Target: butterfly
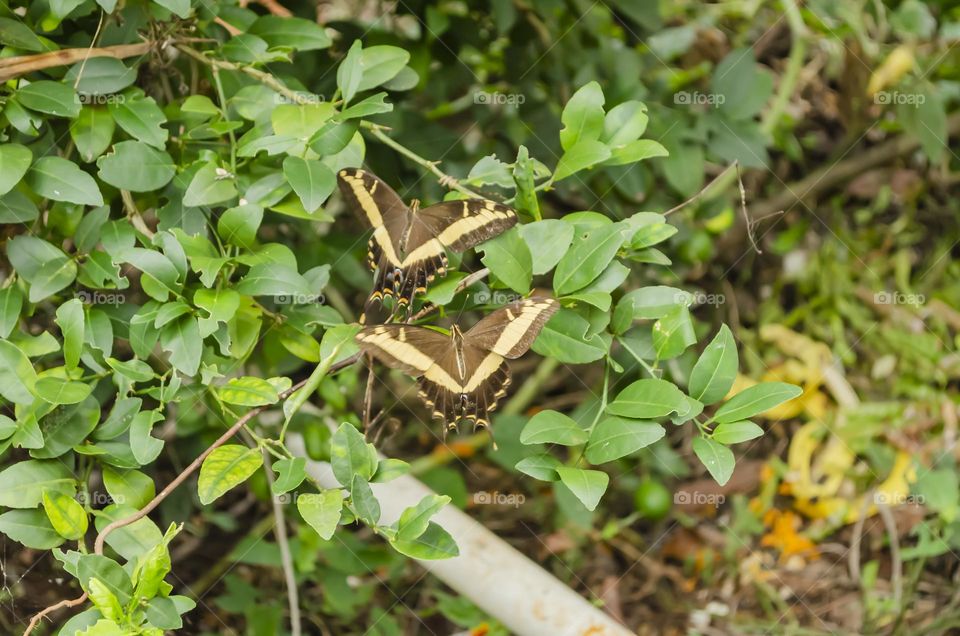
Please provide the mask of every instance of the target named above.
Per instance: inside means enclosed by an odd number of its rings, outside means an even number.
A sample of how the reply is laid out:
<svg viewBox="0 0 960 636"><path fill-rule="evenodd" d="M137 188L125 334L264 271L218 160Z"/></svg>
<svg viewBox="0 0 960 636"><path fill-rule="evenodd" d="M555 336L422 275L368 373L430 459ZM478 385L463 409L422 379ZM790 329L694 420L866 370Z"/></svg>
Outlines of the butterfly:
<svg viewBox="0 0 960 636"><path fill-rule="evenodd" d="M475 427L489 427L489 412L494 410L510 383L510 372L506 359L517 359L529 349L550 317L560 308L555 298L532 297L505 306L489 314L464 333L454 324L448 336L433 329L413 325L391 324L365 327L355 336L360 348L387 366L418 378L419 395L433 411L433 417L444 419L448 429L456 429L458 421L466 419L473 422Z"/></svg>
<svg viewBox="0 0 960 636"><path fill-rule="evenodd" d="M511 208L485 199L470 199L446 201L423 208L415 200L409 208L394 190L373 174L359 169L343 169L338 172L338 182L342 194L374 230L368 245L368 266L377 272L374 291L369 299L380 301L385 297L395 297L399 306L410 306L417 295L425 293L427 284L446 273L448 266L447 249L462 252L496 236L517 223L517 215Z"/></svg>

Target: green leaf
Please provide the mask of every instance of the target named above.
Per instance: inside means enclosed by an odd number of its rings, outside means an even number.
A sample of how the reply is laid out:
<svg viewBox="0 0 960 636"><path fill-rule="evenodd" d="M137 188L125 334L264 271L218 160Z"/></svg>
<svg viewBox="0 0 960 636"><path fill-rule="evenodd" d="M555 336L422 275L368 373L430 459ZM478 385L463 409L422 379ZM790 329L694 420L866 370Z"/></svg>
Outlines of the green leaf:
<svg viewBox="0 0 960 636"><path fill-rule="evenodd" d="M359 476L365 480L371 479L377 468L377 458L376 453L366 441L363 435L352 425L343 422L331 438L331 464L334 475L341 484L348 488L352 486L355 476Z"/></svg>
<svg viewBox="0 0 960 636"><path fill-rule="evenodd" d="M16 94L19 101L27 108L53 116L72 118L77 117L81 109L80 100L71 86L58 82L46 80L41 80L30 84L20 89Z"/></svg>
<svg viewBox="0 0 960 636"><path fill-rule="evenodd" d="M0 289L0 338L7 338L16 326L17 326L23 302L23 296L15 286L11 286L6 288Z"/></svg>
<svg viewBox="0 0 960 636"><path fill-rule="evenodd" d="M611 150L607 145L599 141L587 139L582 139L567 150L561 157L557 164L553 177L553 181L560 181L576 173L603 162L611 157Z"/></svg>
<svg viewBox="0 0 960 636"><path fill-rule="evenodd" d="M0 145L0 195L5 194L18 184L26 173L33 159L33 154L27 147L13 143Z"/></svg>
<svg viewBox="0 0 960 636"><path fill-rule="evenodd" d="M353 42L347 54L340 64L337 70L337 85L343 96L345 104L350 102L356 94L363 78L363 67L361 59L362 55L362 43L360 39L353 40Z"/></svg>
<svg viewBox="0 0 960 636"><path fill-rule="evenodd" d="M586 459L593 464L599 464L615 460L633 453L663 438L666 430L658 423L649 421L631 420L618 417L608 417L599 422L591 434L585 454Z"/></svg>
<svg viewBox="0 0 960 636"><path fill-rule="evenodd" d="M604 114L603 107L605 99L600 85L596 81L592 81L578 89L564 107L561 116L561 121L564 126L559 135L562 148L567 152L582 140L598 140L604 131Z"/></svg>
<svg viewBox="0 0 960 636"><path fill-rule="evenodd" d="M0 223L28 223L37 219L39 215L39 211L35 203L28 197L20 191L14 190L4 195L0 196Z"/></svg>
<svg viewBox="0 0 960 636"><path fill-rule="evenodd" d="M192 207L213 205L233 199L237 194L235 183L235 177L218 166L216 162L211 161L199 169L195 174L183 197L183 205Z"/></svg>
<svg viewBox="0 0 960 636"><path fill-rule="evenodd" d="M561 462L551 455L547 454L539 454L526 457L519 461L515 466L518 471L542 481L556 481L560 478L556 471L558 467L562 466Z"/></svg>
<svg viewBox="0 0 960 636"><path fill-rule="evenodd" d="M562 466L556 469L562 483L567 486L570 490L590 512L595 510L609 483L609 477L606 472Z"/></svg>
<svg viewBox="0 0 960 636"><path fill-rule="evenodd" d="M114 119L106 108L98 107L84 106L77 117L70 123L70 135L80 155L84 162L92 162L102 154L111 143L115 128Z"/></svg>
<svg viewBox="0 0 960 636"><path fill-rule="evenodd" d="M7 400L16 404L29 404L33 402L34 398L31 388L35 386L37 382L36 372L26 355L14 344L5 340L0 340L0 394Z"/></svg>
<svg viewBox="0 0 960 636"><path fill-rule="evenodd" d="M583 364L601 359L608 353L611 342L610 335L601 333L586 337L587 331L591 328L589 322L572 310L562 307L546 324L533 345L533 350L541 355L551 357L568 364Z"/></svg>
<svg viewBox="0 0 960 636"><path fill-rule="evenodd" d="M64 303L57 309L55 321L62 331L64 359L67 368L74 368L78 365L84 340L84 334L85 316L82 302L75 298Z"/></svg>
<svg viewBox="0 0 960 636"><path fill-rule="evenodd" d="M764 412L797 397L802 394L802 389L797 386L781 382L764 382L748 388L735 395L718 409L714 416L715 420L720 423L734 422L747 419Z"/></svg>
<svg viewBox="0 0 960 636"><path fill-rule="evenodd" d="M267 263L253 266L247 274L236 284L236 291L241 294L253 296L265 295L280 296L308 296L312 294L312 290L306 279L295 270L285 265L277 263Z"/></svg>
<svg viewBox="0 0 960 636"><path fill-rule="evenodd" d="M229 490L242 483L262 466L262 455L258 449L250 449L241 445L224 445L214 450L204 461L201 467L198 483L198 492L201 503L208 505L217 499Z"/></svg>
<svg viewBox="0 0 960 636"><path fill-rule="evenodd" d="M105 465L103 472L103 481L108 493L117 504L128 506L140 510L155 497L156 491L155 483L152 478L145 474L136 470L121 470Z"/></svg>
<svg viewBox="0 0 960 636"><path fill-rule="evenodd" d="M451 558L459 556L459 550L453 538L444 529L434 522L430 522L426 531L412 541L393 538L390 543L400 553L411 558L423 560L435 560Z"/></svg>
<svg viewBox="0 0 960 636"><path fill-rule="evenodd" d="M37 160L26 175L26 181L32 190L41 196L52 200L91 206L100 206L105 203L94 179L70 161L59 157L47 156Z"/></svg>
<svg viewBox="0 0 960 636"><path fill-rule="evenodd" d="M53 491L44 491L42 498L43 507L52 526L59 535L69 540L77 540L85 536L88 526L88 521L86 513L81 505L71 496Z"/></svg>
<svg viewBox="0 0 960 636"><path fill-rule="evenodd" d="M648 121L647 108L642 102L631 100L617 105L608 111L604 119L602 141L613 147L624 145L636 140L645 132Z"/></svg>
<svg viewBox="0 0 960 636"><path fill-rule="evenodd" d="M297 17L279 16L270 16L259 17L246 31L251 34L258 36L267 42L271 48L282 47L288 47L300 51L306 51L322 49L330 46L332 42L323 27L312 21Z"/></svg>
<svg viewBox="0 0 960 636"><path fill-rule="evenodd" d="M741 421L721 423L717 425L710 438L722 444L733 444L742 442L757 438L763 435L763 430L756 424L748 420Z"/></svg>
<svg viewBox="0 0 960 636"><path fill-rule="evenodd" d="M533 271L531 252L515 227L486 242L479 247L484 253L481 260L490 270L496 278L518 293L525 294L530 291Z"/></svg>
<svg viewBox="0 0 960 636"><path fill-rule="evenodd" d="M49 376L38 379L35 386L35 393L42 399L52 404L61 405L76 404L82 402L91 392L93 387L88 384L77 381L71 381L55 376Z"/></svg>
<svg viewBox="0 0 960 636"><path fill-rule="evenodd" d="M30 548L38 550L50 550L62 544L65 540L52 526L45 513L37 508L28 510L11 510L0 515L0 533Z"/></svg>
<svg viewBox="0 0 960 636"><path fill-rule="evenodd" d="M279 399L276 389L264 379L249 376L240 378L231 378L226 385L217 390L220 400L229 404L252 407L257 406L263 406L276 403Z"/></svg>
<svg viewBox="0 0 960 636"><path fill-rule="evenodd" d="M378 460L378 467L371 482L378 483L385 483L404 475L410 472L410 464L402 460L391 458Z"/></svg>
<svg viewBox="0 0 960 636"><path fill-rule="evenodd" d="M553 443L568 446L573 446L586 443L589 433L568 416L553 410L544 410L539 412L528 421L520 435L520 441L524 444Z"/></svg>
<svg viewBox="0 0 960 636"><path fill-rule="evenodd" d="M138 464L145 465L152 463L162 451L164 444L163 440L151 436L154 424L163 419L163 415L154 409L153 411L143 411L135 415L132 420L129 431L129 440L131 451Z"/></svg>
<svg viewBox="0 0 960 636"><path fill-rule="evenodd" d="M35 275L31 281L29 296L30 301L36 303L50 296L71 284L75 280L77 273L77 265L73 260L66 258L46 262Z"/></svg>
<svg viewBox="0 0 960 636"><path fill-rule="evenodd" d="M692 448L697 456L717 483L722 486L726 484L733 472L735 465L735 459L733 453L725 446L711 439L700 437L695 437L692 443Z"/></svg>
<svg viewBox="0 0 960 636"><path fill-rule="evenodd" d="M33 52L44 52L50 50L51 44L49 41L42 41L34 31L21 19L0 18L0 42L11 47L22 49Z"/></svg>
<svg viewBox="0 0 960 636"><path fill-rule="evenodd" d="M719 110L730 120L744 120L752 118L761 111L773 92L773 78L771 73L760 71L752 48L747 47L730 51L718 65L711 76L711 91Z"/></svg>
<svg viewBox="0 0 960 636"><path fill-rule="evenodd" d="M44 491L63 493L71 496L76 492L76 479L67 465L60 461L25 460L11 465L0 473L0 506L12 508L34 508L41 504Z"/></svg>
<svg viewBox="0 0 960 636"><path fill-rule="evenodd" d="M280 495L291 491L299 487L302 482L306 479L306 459L302 457L293 457L295 458L277 460L273 465L273 469L277 474L271 488L273 495Z"/></svg>
<svg viewBox="0 0 960 636"><path fill-rule="evenodd" d="M366 118L372 115L390 112L393 110L393 104L384 102L388 93L382 92L365 99L343 110L340 115L340 119L344 121L357 118Z"/></svg>
<svg viewBox="0 0 960 636"><path fill-rule="evenodd" d="M728 326L722 325L718 333L704 350L691 372L689 382L689 390L690 396L706 405L714 404L723 398L731 389L735 380L739 365L739 361L735 340Z"/></svg>
<svg viewBox="0 0 960 636"><path fill-rule="evenodd" d="M678 304L653 324L652 333L653 344L658 360L666 360L674 358L680 355L690 346L696 342L696 336L688 308Z"/></svg>
<svg viewBox="0 0 960 636"><path fill-rule="evenodd" d="M604 271L615 257L625 238L625 227L618 223L594 228L580 233L574 238L572 245L559 261L554 276L554 289L557 294L563 296L586 287Z"/></svg>
<svg viewBox="0 0 960 636"><path fill-rule="evenodd" d="M357 518L370 526L376 526L380 520L381 514L379 503L375 497L369 484L365 478L359 474L354 476L352 484L350 488L352 506Z"/></svg>
<svg viewBox="0 0 960 636"><path fill-rule="evenodd" d="M97 96L108 95L120 91L134 83L137 78L137 67L127 67L121 60L110 57L91 57L73 65L66 74L64 79L76 88L79 93L86 96Z"/></svg>
<svg viewBox="0 0 960 636"><path fill-rule="evenodd" d="M661 379L648 378L636 381L624 388L607 407L607 413L641 420L659 418L686 409L687 405L684 394L672 383Z"/></svg>
<svg viewBox="0 0 960 636"><path fill-rule="evenodd" d="M297 508L302 517L318 534L322 539L327 540L331 539L340 520L343 506L343 498L342 491L338 489L329 489L317 494L301 494L297 499Z"/></svg>
<svg viewBox="0 0 960 636"><path fill-rule="evenodd" d="M467 178L467 182L473 185L481 186L487 184L494 185L505 188L514 188L514 182L513 175L509 165L499 160L495 154L486 156L479 160L470 170Z"/></svg>
<svg viewBox="0 0 960 636"><path fill-rule="evenodd" d="M558 219L548 219L518 226L518 231L526 243L532 256L533 274L542 275L547 273L556 266L567 251L573 239L575 229L573 225Z"/></svg>
<svg viewBox="0 0 960 636"><path fill-rule="evenodd" d="M669 153L666 148L656 141L647 139L638 139L627 144L616 146L610 146L611 156L604 163L605 166L617 166L635 163L651 158L668 156Z"/></svg>
<svg viewBox="0 0 960 636"><path fill-rule="evenodd" d="M414 506L408 507L402 512L397 524L397 530L396 539L409 542L414 540L421 536L429 527L430 519L446 505L451 501L450 497L443 495L431 494L426 496Z"/></svg>
<svg viewBox="0 0 960 636"><path fill-rule="evenodd" d="M309 161L293 156L289 156L284 159L283 170L285 177L299 197L304 208L308 213L312 213L320 207L333 191L336 185L336 178L331 170L320 161Z"/></svg>
<svg viewBox="0 0 960 636"><path fill-rule="evenodd" d="M656 320L662 318L677 306L688 306L692 304L693 296L689 292L672 287L660 286L652 286L630 291L623 296L616 306L612 320L612 325L616 334L621 334L627 331L635 320Z"/></svg>
<svg viewBox="0 0 960 636"><path fill-rule="evenodd" d="M152 98L144 96L139 89L131 89L124 92L121 99L111 101L109 105L110 112L117 125L131 136L138 140L160 150L164 150L168 136L168 131L161 126L166 122L166 118L162 111Z"/></svg>
<svg viewBox="0 0 960 636"><path fill-rule="evenodd" d="M524 145L520 145L518 151L512 174L516 187L515 207L519 212L524 213L538 221L542 218L535 187L535 179L536 165L529 155L529 151Z"/></svg>
<svg viewBox="0 0 960 636"><path fill-rule="evenodd" d="M165 152L157 150L139 141L124 141L114 145L113 152L99 158L97 164L99 169L98 174L102 180L119 189L137 192L146 192L158 190L168 183L176 173L176 168L172 158Z"/></svg>
<svg viewBox="0 0 960 636"><path fill-rule="evenodd" d="M176 369L189 376L196 375L199 367L203 346L203 340L200 334L197 319L192 316L185 316L165 326L160 333L160 340L162 348L169 353L169 361Z"/></svg>
<svg viewBox="0 0 960 636"><path fill-rule="evenodd" d="M358 131L359 121L350 120L345 122L329 121L310 138L309 145L312 150L322 157L337 154L345 149Z"/></svg>
<svg viewBox="0 0 960 636"><path fill-rule="evenodd" d="M229 244L251 250L256 244L256 234L263 218L263 208L255 204L250 203L227 209L218 219L217 231L220 237Z"/></svg>
<svg viewBox="0 0 960 636"><path fill-rule="evenodd" d="M152 0L157 4L167 9L181 18L185 19L189 16L191 7L190 0Z"/></svg>
<svg viewBox="0 0 960 636"><path fill-rule="evenodd" d="M363 49L360 55L360 65L362 69L362 76L357 89L359 91L368 90L388 82L400 73L410 59L410 53L399 47L387 45L375 45Z"/></svg>

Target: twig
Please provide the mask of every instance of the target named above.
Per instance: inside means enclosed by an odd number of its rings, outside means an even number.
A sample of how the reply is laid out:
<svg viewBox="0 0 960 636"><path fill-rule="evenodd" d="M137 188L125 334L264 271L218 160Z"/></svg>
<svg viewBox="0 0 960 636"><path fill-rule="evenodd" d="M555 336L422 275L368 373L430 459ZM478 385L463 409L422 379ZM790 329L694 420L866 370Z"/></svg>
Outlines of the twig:
<svg viewBox="0 0 960 636"><path fill-rule="evenodd" d="M74 607L83 604L87 599L88 595L86 593L75 599L63 600L42 610L32 617L25 631L23 636L28 636L36 627L39 622L47 615L59 609Z"/></svg>
<svg viewBox="0 0 960 636"><path fill-rule="evenodd" d="M383 132L384 127L368 121L363 121L361 126L379 141L427 169L437 177L441 185L475 198L487 198L482 195L460 184L457 179L445 173L437 167L439 162L426 159L394 140Z"/></svg>
<svg viewBox="0 0 960 636"><path fill-rule="evenodd" d="M98 57L111 57L117 59L123 59L146 54L157 42L144 42L136 44L127 44L104 47L66 49L33 55L12 57L0 60L0 81L5 81L34 71L61 66L71 65L89 58Z"/></svg>
<svg viewBox="0 0 960 636"><path fill-rule="evenodd" d="M257 0L257 2L265 8L272 14L281 17L290 17L293 15L291 11L287 9L274 0Z"/></svg>
<svg viewBox="0 0 960 636"><path fill-rule="evenodd" d="M741 212L747 227L747 235L753 248L757 254L763 254L756 242L752 229L754 224L749 217L746 205L746 192L743 183L738 162L734 162L736 169L738 187L740 196Z"/></svg>
<svg viewBox="0 0 960 636"><path fill-rule="evenodd" d="M293 562L290 550L287 532L282 505L277 497L273 495L273 488L275 481L272 468L272 464L269 453L264 448L262 452L266 477L271 494L272 509L275 520L275 533L281 557L281 563L285 578L290 616L291 636L301 636L301 620L297 584Z"/></svg>
<svg viewBox="0 0 960 636"><path fill-rule="evenodd" d="M903 568L899 544L898 531L895 519L889 507L883 502L877 502L876 507L885 525L889 539L890 544L891 568L891 582L894 593L894 602L899 611L902 602L903 594Z"/></svg>
<svg viewBox="0 0 960 636"><path fill-rule="evenodd" d="M243 31L229 23L218 16L214 18L214 22L226 30L231 36L235 36L239 35L243 33Z"/></svg>
<svg viewBox="0 0 960 636"><path fill-rule="evenodd" d="M728 187L734 176L738 163L736 161L728 166L719 174L690 198L663 213L664 216L668 216L694 203L707 196L715 190L719 192L724 190Z"/></svg>
<svg viewBox="0 0 960 636"><path fill-rule="evenodd" d="M208 66L217 68L221 70L240 72L252 77L271 89L289 99L292 103L301 104L315 103L313 99L289 88L274 76L269 73L250 67L212 58L182 43L177 43L176 48L192 58Z"/></svg>

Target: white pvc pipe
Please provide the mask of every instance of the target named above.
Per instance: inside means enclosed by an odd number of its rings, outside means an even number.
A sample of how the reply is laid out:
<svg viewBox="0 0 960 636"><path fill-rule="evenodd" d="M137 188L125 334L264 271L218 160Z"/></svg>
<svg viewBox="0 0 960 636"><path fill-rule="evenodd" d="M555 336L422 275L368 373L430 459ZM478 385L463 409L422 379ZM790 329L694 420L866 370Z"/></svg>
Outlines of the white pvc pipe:
<svg viewBox="0 0 960 636"><path fill-rule="evenodd" d="M432 518L453 537L459 548L459 557L443 560L417 560L420 565L503 624L512 632L524 636L626 636L633 633L612 617L605 613L455 506L447 505ZM406 475L388 482L371 484L382 511L381 521L385 524L394 522L405 508L416 504L433 491L413 477ZM339 487L329 464L308 460L307 472L325 487ZM291 435L288 446L297 455L306 457L300 436Z"/></svg>

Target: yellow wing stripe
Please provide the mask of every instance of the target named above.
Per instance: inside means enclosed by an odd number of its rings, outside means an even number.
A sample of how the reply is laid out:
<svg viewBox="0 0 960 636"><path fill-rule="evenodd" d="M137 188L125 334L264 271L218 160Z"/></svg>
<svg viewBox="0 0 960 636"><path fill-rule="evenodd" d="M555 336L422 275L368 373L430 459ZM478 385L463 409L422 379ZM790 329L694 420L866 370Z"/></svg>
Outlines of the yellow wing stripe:
<svg viewBox="0 0 960 636"><path fill-rule="evenodd" d="M499 210L488 202L475 214L466 214L469 210L468 202L464 201L464 216L448 226L435 238L423 244L408 254L403 262L404 266L424 259L444 251L444 247L453 243L462 237L480 229L492 222L512 218L512 212L507 209Z"/></svg>
<svg viewBox="0 0 960 636"><path fill-rule="evenodd" d="M341 171L340 176L350 187L374 230L374 237L388 260L392 264L399 266L403 263L395 251L388 232L383 223L383 219L380 210L362 179L345 171Z"/></svg>
<svg viewBox="0 0 960 636"><path fill-rule="evenodd" d="M357 336L361 342L380 348L394 358L414 368L430 381L441 386L450 391L456 393L462 392L463 386L452 377L429 357L414 346L402 340L393 338L387 330L376 329L371 332L362 332Z"/></svg>
<svg viewBox="0 0 960 636"><path fill-rule="evenodd" d="M492 352L487 355L468 380L467 384L462 388L462 392L469 393L476 391L482 382L488 378L499 369L504 359L501 355Z"/></svg>
<svg viewBox="0 0 960 636"><path fill-rule="evenodd" d="M542 312L550 308L551 302L541 302L523 307L519 315L507 323L499 338L491 350L499 355L506 356L522 340L537 318Z"/></svg>

